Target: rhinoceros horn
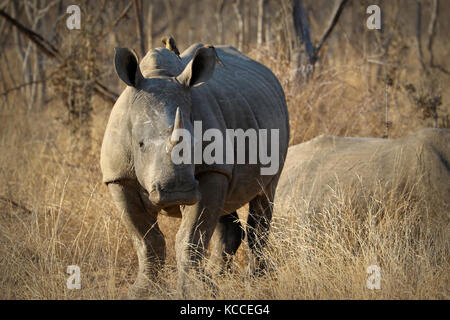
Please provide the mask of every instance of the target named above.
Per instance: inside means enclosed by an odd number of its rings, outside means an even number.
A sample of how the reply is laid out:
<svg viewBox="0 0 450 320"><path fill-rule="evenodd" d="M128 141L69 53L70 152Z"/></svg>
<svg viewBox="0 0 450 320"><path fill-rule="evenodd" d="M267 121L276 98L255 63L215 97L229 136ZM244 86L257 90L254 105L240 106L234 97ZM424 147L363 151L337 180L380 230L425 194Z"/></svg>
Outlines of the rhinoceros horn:
<svg viewBox="0 0 450 320"><path fill-rule="evenodd" d="M179 134L176 134L176 129L184 129L184 124L183 120L182 113L179 107L177 107L175 119L172 134L170 140L171 144L174 145L175 145L179 142L180 138Z"/></svg>

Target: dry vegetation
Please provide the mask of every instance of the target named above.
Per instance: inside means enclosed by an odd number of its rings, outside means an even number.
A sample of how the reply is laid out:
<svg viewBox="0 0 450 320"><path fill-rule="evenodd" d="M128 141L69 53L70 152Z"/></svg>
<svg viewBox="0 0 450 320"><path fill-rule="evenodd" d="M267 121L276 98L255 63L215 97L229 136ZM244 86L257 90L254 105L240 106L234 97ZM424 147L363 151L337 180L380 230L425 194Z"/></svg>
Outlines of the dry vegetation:
<svg viewBox="0 0 450 320"><path fill-rule="evenodd" d="M88 29L92 39L82 35L71 36L60 21L53 42L68 52L82 39L87 52L77 55L62 65L45 60L39 77L49 76L46 95L39 84L34 94L29 87L7 91L23 81L29 80L16 49L18 39L26 43L26 39L9 28L2 32L0 70L2 78L0 105L0 299L123 299L136 274L137 259L128 235L101 179L99 152L111 105L92 93L92 79L100 79L118 92L121 88L112 71L112 48L117 45L139 47L132 10L102 41L96 38L129 2L122 1L115 4L116 12L109 7L97 21L100 25ZM343 186L332 206L321 212L306 214L300 210L302 198L290 204L277 204L267 256L272 271L260 278L251 278L246 273L246 244L239 249L233 270L214 280L219 288L217 299L450 299L450 232L448 223L428 219L427 204L418 199L383 201L372 196L368 207L358 208L350 201L352 192ZM272 25L272 36L256 51L253 39L257 13L249 1L242 1L241 6L247 25L243 51L270 67L279 77L287 96L291 125L291 144L302 142L323 133L351 136L400 137L427 126L449 127L449 76L445 70L450 48L447 34L449 3L442 1L433 43L434 62L444 70L421 65L416 43L416 8L408 1L377 1L386 13L384 33L365 30L365 1L347 5L339 22L322 51L312 78L303 82L289 79L290 59L286 44L286 26L276 29L281 10L273 0L268 5L265 23ZM189 42L202 41L216 44L217 33L207 33L208 25L215 31L214 1L196 1L197 15L206 21L200 26L195 24L195 13L190 8L185 19L177 17L185 2L172 1L171 10L160 1L155 1L152 30L158 38L157 30L173 33L182 51ZM161 228L166 237L168 252L167 262L151 298L168 299L176 298L176 266L173 241L180 221L161 216ZM321 20L329 14L328 1L303 1L308 8L311 30L322 30ZM225 43L236 44L234 15L232 5L226 5L223 13L224 33L221 37ZM367 265L378 264L382 271L382 290L366 289ZM74 263L81 268L82 290L68 290L66 268ZM81 64L80 59L91 62L85 65L70 89L61 86L71 81L70 63ZM49 12L55 14L48 26L41 22L34 28L50 39L57 12L57 4ZM192 298L212 298L211 291L198 282L192 293ZM427 28L429 11L424 5L423 31ZM39 61L39 52L31 45L32 61ZM157 12L170 20L165 30ZM40 67L38 63L31 66L30 74L34 75ZM389 107L388 132L386 126L386 100ZM148 41L159 47L159 38ZM50 1L35 1L42 7ZM243 209L239 213L243 220L247 214ZM424 49L425 61L430 54Z"/></svg>

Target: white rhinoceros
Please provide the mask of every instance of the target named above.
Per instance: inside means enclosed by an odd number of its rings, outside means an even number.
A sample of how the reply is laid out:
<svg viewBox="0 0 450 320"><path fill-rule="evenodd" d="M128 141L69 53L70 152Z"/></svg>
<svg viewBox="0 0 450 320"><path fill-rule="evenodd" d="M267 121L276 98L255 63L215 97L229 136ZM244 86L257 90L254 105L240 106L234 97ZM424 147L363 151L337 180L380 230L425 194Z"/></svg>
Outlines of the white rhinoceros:
<svg viewBox="0 0 450 320"><path fill-rule="evenodd" d="M438 208L438 213L449 218L450 198L450 131L445 129L424 129L404 138L396 139L354 138L323 135L306 142L290 147L281 177L278 184L276 200L277 206L300 206L304 212L314 212L336 202L344 194L356 204L367 205L367 200L374 196L379 199L403 196L425 200L426 206Z"/></svg>
<svg viewBox="0 0 450 320"><path fill-rule="evenodd" d="M284 93L279 81L269 69L229 46L214 47L194 44L179 56L164 47L150 50L139 65L134 51L124 48L116 49L115 68L118 75L128 86L122 93L113 107L104 137L101 154L101 166L103 177L132 237L139 261L139 271L131 293L135 294L145 288L145 279L154 277L165 258L165 241L157 222L157 214L162 213L182 218L182 222L176 237L176 255L179 275L178 286L182 294L186 293L187 271L197 269L212 237L212 259L225 267L227 257L235 253L243 238L243 232L236 213L237 209L249 202L250 208L247 231L249 246L254 254L254 273L264 266L258 254L264 246L271 219L274 193L288 148L289 132L288 116ZM232 154L232 163L187 163L175 164L171 157L172 150L182 142L175 129L184 129L193 134L193 121L201 121L203 133L212 128L218 129L225 137L227 129L278 130L279 136L278 146L268 146L268 150L275 154L279 160L278 170L270 174L261 174L261 170L267 164L261 162L249 164L236 163L237 152ZM247 145L245 152L247 157L257 145ZM216 61L220 61L225 66L215 68ZM225 148L223 158L230 154L230 150ZM203 149L207 146L208 142L203 142Z"/></svg>

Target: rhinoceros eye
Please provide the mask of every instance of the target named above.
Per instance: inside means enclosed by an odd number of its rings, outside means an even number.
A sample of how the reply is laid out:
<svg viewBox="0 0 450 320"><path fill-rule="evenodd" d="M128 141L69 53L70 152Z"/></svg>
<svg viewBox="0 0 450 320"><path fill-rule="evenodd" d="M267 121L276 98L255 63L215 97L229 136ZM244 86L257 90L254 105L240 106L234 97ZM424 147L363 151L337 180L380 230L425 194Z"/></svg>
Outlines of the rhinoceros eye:
<svg viewBox="0 0 450 320"><path fill-rule="evenodd" d="M142 150L144 147L144 142L142 141L139 142L139 146Z"/></svg>

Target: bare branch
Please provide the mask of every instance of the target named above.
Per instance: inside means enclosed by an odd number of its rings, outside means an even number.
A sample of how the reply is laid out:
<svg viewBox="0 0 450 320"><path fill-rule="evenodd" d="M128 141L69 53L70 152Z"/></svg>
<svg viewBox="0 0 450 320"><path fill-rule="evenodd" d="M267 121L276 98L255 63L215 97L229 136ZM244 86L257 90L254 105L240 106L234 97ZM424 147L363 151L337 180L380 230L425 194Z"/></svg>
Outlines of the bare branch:
<svg viewBox="0 0 450 320"><path fill-rule="evenodd" d="M306 71L306 79L309 79L314 70L314 66L318 59L319 52L337 24L342 13L344 7L348 0L337 0L333 11L330 17L327 27L316 47L311 43L310 30L307 20L307 15L301 0L293 0L293 13L292 11L295 32L296 32L297 44L304 44L309 61L309 66L302 71ZM296 78L302 73L300 69L306 65L301 62L302 55L297 47L296 50L291 57L291 79Z"/></svg>
<svg viewBox="0 0 450 320"><path fill-rule="evenodd" d="M164 3L167 15L169 31L170 34L173 34L175 31L175 21L177 21L179 20L175 18L174 13L174 12L171 1L169 0L164 0Z"/></svg>
<svg viewBox="0 0 450 320"><path fill-rule="evenodd" d="M310 36L310 29L307 20L307 16L303 4L301 0L294 0L293 11L294 27L298 38L300 35L300 41L297 43L304 43L306 51L308 55L310 62L314 61L315 49L311 41Z"/></svg>
<svg viewBox="0 0 450 320"><path fill-rule="evenodd" d="M421 0L417 0L417 14L416 31L416 35L419 58L422 67L424 71L427 71L424 61L424 59L422 47L421 30L422 26L422 2Z"/></svg>
<svg viewBox="0 0 450 320"><path fill-rule="evenodd" d="M54 59L59 62L63 62L63 58L59 51L50 43L41 36L23 25L15 19L10 16L4 11L0 9L0 15L13 25L23 34L31 41L36 45L39 50L49 57ZM96 80L94 87L95 92L101 96L102 98L111 103L115 103L118 97L118 95Z"/></svg>
<svg viewBox="0 0 450 320"><path fill-rule="evenodd" d="M53 47L50 43L41 37L40 35L29 29L23 25L15 19L8 15L5 11L0 9L0 15L13 25L23 34L30 40L44 53L51 58L55 58L59 60L62 58L57 49Z"/></svg>
<svg viewBox="0 0 450 320"><path fill-rule="evenodd" d="M238 48L241 52L243 50L244 36L244 25L243 18L240 7L240 0L233 0L233 6L235 14L237 19L238 27Z"/></svg>
<svg viewBox="0 0 450 320"><path fill-rule="evenodd" d="M4 91L0 93L0 97L3 96L5 96L14 91L16 91L31 85L42 83L48 80L53 74L52 74L47 77L42 79L29 81L13 87L11 88L9 88Z"/></svg>
<svg viewBox="0 0 450 320"><path fill-rule="evenodd" d="M433 54L432 50L434 39L434 38L436 31L437 20L439 7L439 0L433 0L433 6L429 25L428 30L428 39L427 48L429 52L430 56L430 66L434 65L433 64Z"/></svg>
<svg viewBox="0 0 450 320"><path fill-rule="evenodd" d="M9 199L5 197L0 195L0 200L10 204L13 206L22 210L26 213L28 214L32 214L33 212L25 206L11 199Z"/></svg>
<svg viewBox="0 0 450 320"><path fill-rule="evenodd" d="M132 6L133 4L130 2L122 11L119 15L105 30L101 36L102 38L109 34L114 27L126 16L129 10Z"/></svg>
<svg viewBox="0 0 450 320"><path fill-rule="evenodd" d="M341 0L338 2L336 2L336 4L332 14L331 14L328 26L325 31L321 38L321 39L315 49L315 58L317 58L318 54L320 51L323 45L333 30L337 23L342 13L344 7L348 0Z"/></svg>
<svg viewBox="0 0 450 320"><path fill-rule="evenodd" d="M147 13L147 26L146 28L148 35L147 43L149 49L153 47L153 33L152 35L153 29L153 4L152 1L149 5Z"/></svg>
<svg viewBox="0 0 450 320"><path fill-rule="evenodd" d="M258 57L260 54L260 50L262 46L263 38L264 15L266 1L267 0L258 0L258 12L257 31L257 41Z"/></svg>
<svg viewBox="0 0 450 320"><path fill-rule="evenodd" d="M223 18L222 16L225 3L225 1L223 0L219 0L216 7L215 16L217 25L218 41L219 44L223 44Z"/></svg>
<svg viewBox="0 0 450 320"><path fill-rule="evenodd" d="M146 52L145 43L145 39L143 27L143 12L142 8L143 4L142 5L142 0L132 0L134 7L135 16L136 22L136 27L138 36L139 46L140 44L141 57L145 57L144 56Z"/></svg>

